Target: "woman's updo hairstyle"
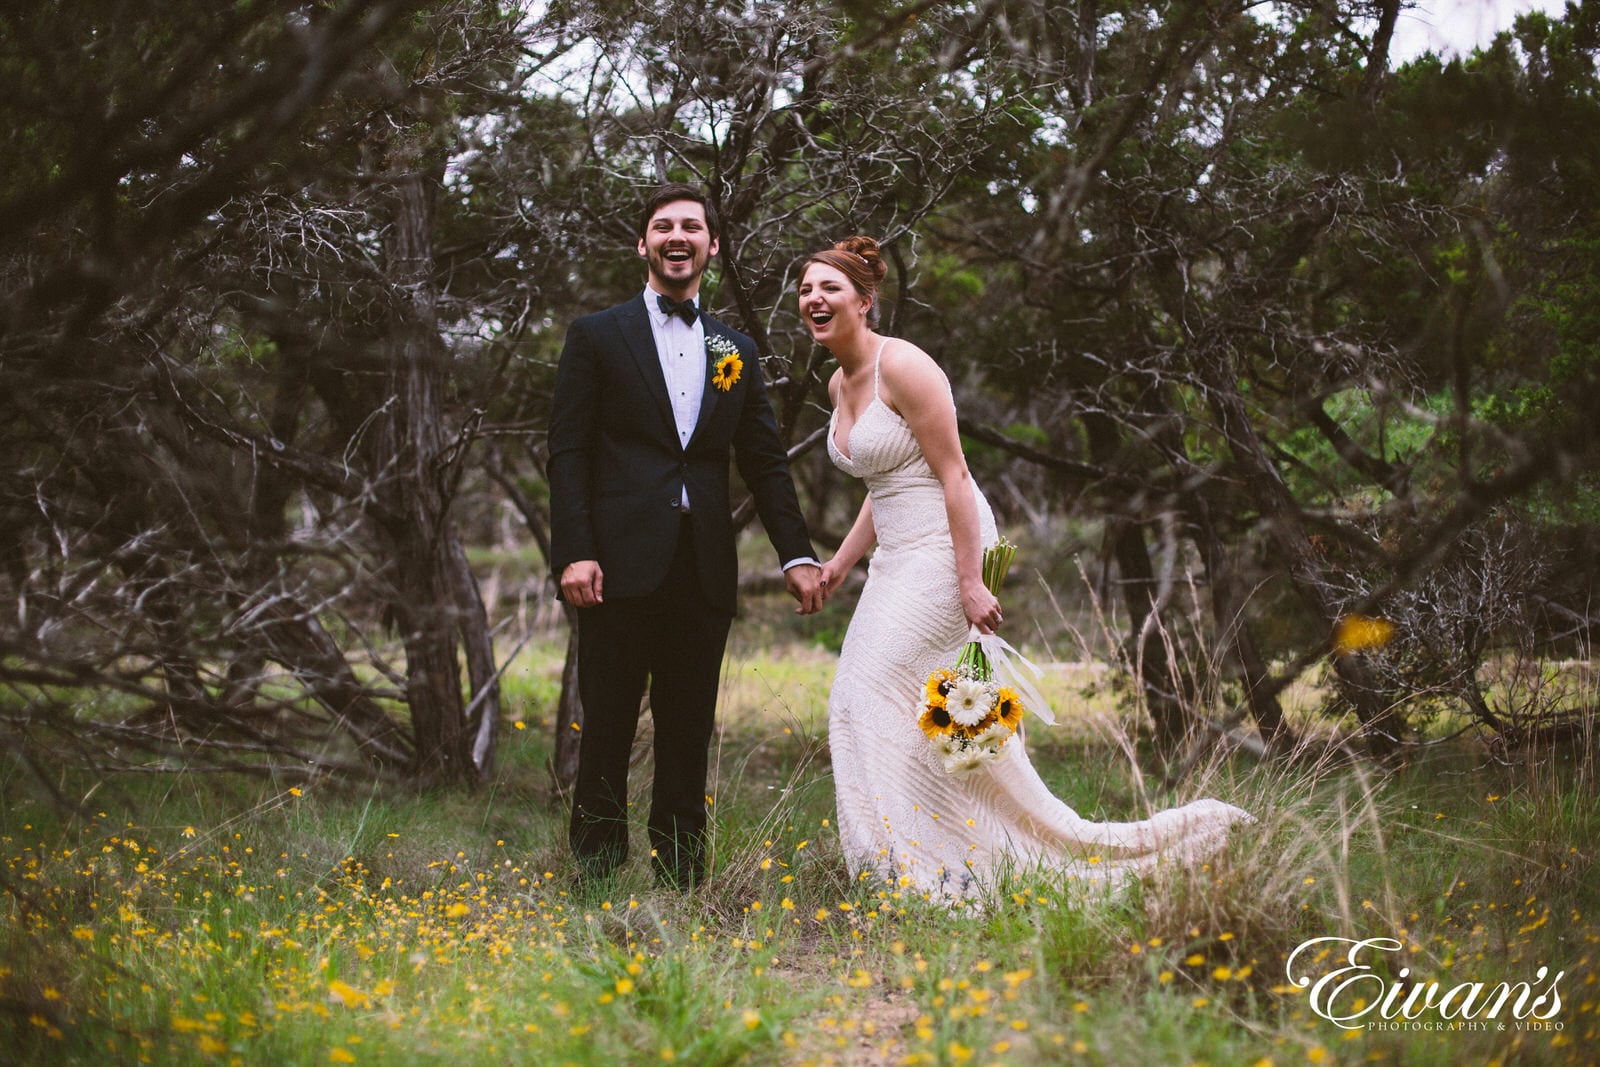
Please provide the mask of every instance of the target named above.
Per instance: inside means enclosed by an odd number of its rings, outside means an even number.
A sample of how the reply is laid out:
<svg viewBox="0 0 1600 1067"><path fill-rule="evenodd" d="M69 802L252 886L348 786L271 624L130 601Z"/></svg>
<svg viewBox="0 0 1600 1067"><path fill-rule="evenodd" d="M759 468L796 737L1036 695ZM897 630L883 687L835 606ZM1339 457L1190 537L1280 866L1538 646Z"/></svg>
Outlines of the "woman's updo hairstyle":
<svg viewBox="0 0 1600 1067"><path fill-rule="evenodd" d="M806 267L813 263L827 265L839 270L849 278L860 295L870 297L871 303L865 315L868 327L877 327L880 316L878 290L887 274L887 265L882 258L880 244L869 236L855 235L835 243L831 248L816 252L807 258L801 272L803 278Z"/></svg>

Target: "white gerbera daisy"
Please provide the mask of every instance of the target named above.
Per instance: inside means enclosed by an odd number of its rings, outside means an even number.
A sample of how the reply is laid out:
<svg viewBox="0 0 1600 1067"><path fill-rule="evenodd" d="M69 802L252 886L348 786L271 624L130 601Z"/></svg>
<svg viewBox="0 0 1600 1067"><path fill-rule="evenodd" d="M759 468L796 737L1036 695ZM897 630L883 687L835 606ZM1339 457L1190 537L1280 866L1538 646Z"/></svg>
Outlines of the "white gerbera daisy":
<svg viewBox="0 0 1600 1067"><path fill-rule="evenodd" d="M979 679L962 678L955 683L948 696L946 706L951 719L962 727L974 727L987 716L993 703L993 694L987 684Z"/></svg>
<svg viewBox="0 0 1600 1067"><path fill-rule="evenodd" d="M1014 730L1003 722L997 721L973 738L974 743L996 752L1010 737Z"/></svg>
<svg viewBox="0 0 1600 1067"><path fill-rule="evenodd" d="M942 763L947 773L958 776L967 774L994 760L998 753L980 746L968 744L943 754Z"/></svg>

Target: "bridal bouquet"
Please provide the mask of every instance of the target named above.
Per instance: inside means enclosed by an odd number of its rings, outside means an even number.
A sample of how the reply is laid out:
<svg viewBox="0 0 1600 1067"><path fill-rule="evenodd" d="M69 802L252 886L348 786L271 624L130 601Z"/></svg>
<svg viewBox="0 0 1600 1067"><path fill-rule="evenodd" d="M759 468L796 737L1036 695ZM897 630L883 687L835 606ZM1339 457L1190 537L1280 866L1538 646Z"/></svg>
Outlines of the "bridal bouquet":
<svg viewBox="0 0 1600 1067"><path fill-rule="evenodd" d="M937 752L947 773L964 774L998 758L1005 743L1013 736L1027 707L1019 690L1026 690L1034 702L1035 713L1053 723L1040 698L1026 682L1004 676L1012 673L1012 658L1038 675L1038 670L1019 656L1005 642L992 635L979 635L974 629L953 667L937 669L928 677L919 724ZM986 586L997 595L1017 548L1003 537L998 544L984 550L983 579Z"/></svg>

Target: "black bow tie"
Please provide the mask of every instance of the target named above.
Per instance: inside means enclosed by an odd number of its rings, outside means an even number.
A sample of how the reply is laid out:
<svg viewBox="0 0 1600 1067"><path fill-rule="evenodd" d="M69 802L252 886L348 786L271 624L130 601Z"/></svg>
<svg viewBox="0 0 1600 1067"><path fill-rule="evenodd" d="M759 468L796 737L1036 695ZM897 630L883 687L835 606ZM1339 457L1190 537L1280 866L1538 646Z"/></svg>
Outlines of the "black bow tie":
<svg viewBox="0 0 1600 1067"><path fill-rule="evenodd" d="M687 325L693 326L697 320L698 310L693 299L678 301L661 294L657 294L659 307L666 316L679 315Z"/></svg>

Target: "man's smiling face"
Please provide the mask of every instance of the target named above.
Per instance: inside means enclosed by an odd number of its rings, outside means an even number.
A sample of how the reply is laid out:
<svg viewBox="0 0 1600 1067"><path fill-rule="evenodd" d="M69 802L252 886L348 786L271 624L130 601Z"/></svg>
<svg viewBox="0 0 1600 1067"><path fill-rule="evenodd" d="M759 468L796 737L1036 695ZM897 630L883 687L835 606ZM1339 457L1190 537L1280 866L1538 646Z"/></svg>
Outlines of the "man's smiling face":
<svg viewBox="0 0 1600 1067"><path fill-rule="evenodd" d="M702 205L692 200L677 200L663 205L652 215L638 246L639 255L646 260L652 283L661 292L676 299L685 299L696 294L699 280L711 258L718 250L718 240L710 233Z"/></svg>

